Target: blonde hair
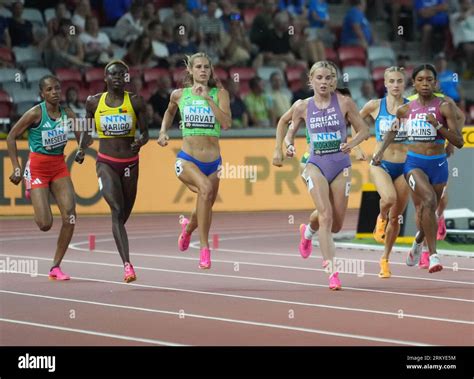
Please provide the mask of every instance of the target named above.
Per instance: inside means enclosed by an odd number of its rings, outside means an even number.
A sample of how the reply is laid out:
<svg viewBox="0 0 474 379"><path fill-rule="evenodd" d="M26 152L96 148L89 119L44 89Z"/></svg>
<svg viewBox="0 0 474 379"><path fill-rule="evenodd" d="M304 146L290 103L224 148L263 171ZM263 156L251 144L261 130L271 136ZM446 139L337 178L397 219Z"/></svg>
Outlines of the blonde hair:
<svg viewBox="0 0 474 379"><path fill-rule="evenodd" d="M394 72L398 72L402 74L404 78L405 79L406 79L406 75L404 67L392 66L385 69L384 74L384 79L387 79L388 74Z"/></svg>
<svg viewBox="0 0 474 379"><path fill-rule="evenodd" d="M184 78L183 83L185 87L192 87L194 83L194 79L191 73L194 62L197 58L204 58L208 60L211 69L211 73L208 82L208 87L212 88L217 87L218 82L214 75L214 70L213 65L211 60L207 54L203 52L199 52L190 56L186 56L185 62L187 70Z"/></svg>
<svg viewBox="0 0 474 379"><path fill-rule="evenodd" d="M316 69L321 68L325 68L329 70L333 73L335 74L336 80L337 78L337 67L333 62L324 60L323 61L319 61L314 63L311 68L309 74L310 79L313 75Z"/></svg>

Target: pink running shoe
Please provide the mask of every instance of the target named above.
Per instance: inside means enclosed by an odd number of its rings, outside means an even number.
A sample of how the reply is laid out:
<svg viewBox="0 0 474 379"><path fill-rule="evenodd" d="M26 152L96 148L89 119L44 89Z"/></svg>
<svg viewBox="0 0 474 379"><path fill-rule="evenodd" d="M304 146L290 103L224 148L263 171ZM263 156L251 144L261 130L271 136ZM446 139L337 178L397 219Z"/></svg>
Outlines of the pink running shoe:
<svg viewBox="0 0 474 379"><path fill-rule="evenodd" d="M200 257L199 268L202 269L209 269L211 266L210 251L208 247L205 247L200 250Z"/></svg>
<svg viewBox="0 0 474 379"><path fill-rule="evenodd" d="M307 227L305 224L301 224L300 227L300 236L301 238L299 246L299 251L301 255L304 259L308 258L311 254L312 250L312 241L310 238L309 240L305 238L305 232Z"/></svg>
<svg viewBox="0 0 474 379"><path fill-rule="evenodd" d="M425 252L422 252L419 263L419 268L422 269L428 269L430 261L429 260L430 255L428 251L423 251Z"/></svg>
<svg viewBox="0 0 474 379"><path fill-rule="evenodd" d="M70 280L70 276L67 275L62 272L59 266L52 268L49 273L49 279L52 280L61 280L59 281L66 280Z"/></svg>
<svg viewBox="0 0 474 379"><path fill-rule="evenodd" d="M446 227L445 220L444 216L441 216L438 220L437 241L438 240L443 240L446 238L447 232Z"/></svg>
<svg viewBox="0 0 474 379"><path fill-rule="evenodd" d="M339 272L334 272L329 278L329 288L332 290L340 290L342 287L341 283L338 277Z"/></svg>
<svg viewBox="0 0 474 379"><path fill-rule="evenodd" d="M322 266L324 269L327 268L330 262L329 260L324 260L323 258L322 265Z"/></svg>
<svg viewBox="0 0 474 379"><path fill-rule="evenodd" d="M129 283L136 280L136 275L133 267L132 264L131 264L127 262L124 266L125 274L124 281L128 283Z"/></svg>
<svg viewBox="0 0 474 379"><path fill-rule="evenodd" d="M186 227L188 223L189 225L189 221L187 218L183 218L181 225L182 229L180 236L179 234L178 243L178 247L180 251L185 251L188 249L191 239L191 234L186 233Z"/></svg>

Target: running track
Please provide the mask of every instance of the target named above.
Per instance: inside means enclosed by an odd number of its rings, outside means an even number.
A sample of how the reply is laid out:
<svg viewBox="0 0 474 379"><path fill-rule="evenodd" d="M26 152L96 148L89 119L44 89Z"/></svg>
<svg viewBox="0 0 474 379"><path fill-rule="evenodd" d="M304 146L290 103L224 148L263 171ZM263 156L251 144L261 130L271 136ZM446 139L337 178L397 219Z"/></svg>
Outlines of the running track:
<svg viewBox="0 0 474 379"><path fill-rule="evenodd" d="M59 228L59 218L49 233L39 232L31 219L0 220L0 260L25 258L38 260L38 277L15 273L1 273L0 344L10 346L96 345L105 346L124 345L287 345L338 346L473 345L474 302L473 283L474 260L450 255L441 258L446 269L434 274L404 265L404 253L392 254L392 279L377 278L379 252L338 248L337 256L364 260L364 275L340 274L344 290L335 292L329 291L327 275L322 269L319 248L314 248L311 258L304 260L298 254L298 225L305 221L309 212L293 212L294 224L289 224L289 213L215 213L211 235L220 234L219 249L212 252L212 270L198 270L198 235L194 234L190 249L183 253L177 250L178 215L133 215L127 225L132 260L138 277L138 281L128 284L123 283L123 268L112 237L110 217L79 217L73 239L62 265L63 270L73 277L69 282L54 282L47 279ZM358 214L353 211L347 214L344 230L355 230ZM96 250L89 253L87 236L93 232L96 236Z"/></svg>

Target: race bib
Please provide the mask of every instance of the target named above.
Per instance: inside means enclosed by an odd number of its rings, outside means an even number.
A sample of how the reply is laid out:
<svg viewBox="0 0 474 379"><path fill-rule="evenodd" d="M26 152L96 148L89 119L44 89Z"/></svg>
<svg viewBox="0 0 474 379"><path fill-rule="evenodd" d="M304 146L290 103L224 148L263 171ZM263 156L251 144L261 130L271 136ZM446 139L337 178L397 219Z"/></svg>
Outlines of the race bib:
<svg viewBox="0 0 474 379"><path fill-rule="evenodd" d="M189 105L184 107L183 112L183 118L182 123L184 128L201 128L210 129L214 128L215 124L215 117L212 110L210 106L200 105L201 106L193 105Z"/></svg>
<svg viewBox="0 0 474 379"><path fill-rule="evenodd" d="M380 139L383 140L386 133L390 132L393 127L393 130L397 130L397 133L395 137L394 142L401 142L405 140L406 140L407 135L406 130L404 126L404 123L401 123L397 122L397 123L393 125L394 121L394 118L387 118L383 117L379 122L379 127Z"/></svg>
<svg viewBox="0 0 474 379"><path fill-rule="evenodd" d="M414 119L410 119L407 124L407 135L409 141L418 142L428 142L436 140L437 132L435 128L428 122L423 118L416 118ZM425 117L427 115L422 115Z"/></svg>
<svg viewBox="0 0 474 379"><path fill-rule="evenodd" d="M313 150L314 154L319 155L335 153L340 151L341 138L341 134L339 130L334 132L328 132L316 133L312 134L312 138Z"/></svg>
<svg viewBox="0 0 474 379"><path fill-rule="evenodd" d="M49 130L44 130L41 132L42 142L43 147L47 150L49 150L60 147L66 145L67 141L67 134L64 128L59 127Z"/></svg>
<svg viewBox="0 0 474 379"><path fill-rule="evenodd" d="M119 114L117 115L108 115L100 116L100 126L102 131L105 136L124 136L128 135L131 131L133 126L133 119L131 115L127 114Z"/></svg>

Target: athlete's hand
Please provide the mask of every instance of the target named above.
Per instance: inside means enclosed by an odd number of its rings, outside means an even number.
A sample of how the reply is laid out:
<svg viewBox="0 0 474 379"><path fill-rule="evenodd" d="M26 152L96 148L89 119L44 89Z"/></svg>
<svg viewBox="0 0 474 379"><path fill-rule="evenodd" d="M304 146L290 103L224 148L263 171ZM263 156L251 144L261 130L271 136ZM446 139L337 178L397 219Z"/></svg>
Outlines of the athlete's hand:
<svg viewBox="0 0 474 379"><path fill-rule="evenodd" d="M294 145L293 144L289 144L288 146L287 144L286 156L291 157L292 157L296 154L296 150Z"/></svg>
<svg viewBox="0 0 474 379"><path fill-rule="evenodd" d="M372 157L372 160L370 161L370 165L376 166L380 166L382 158L383 158L383 153L381 151L377 151Z"/></svg>
<svg viewBox="0 0 474 379"><path fill-rule="evenodd" d="M159 137L157 141L158 144L163 147L167 146L168 144L169 137L166 132L160 132L159 135Z"/></svg>
<svg viewBox="0 0 474 379"><path fill-rule="evenodd" d="M358 146L354 149L354 151L356 160L362 161L366 161L367 159L367 158L363 149Z"/></svg>
<svg viewBox="0 0 474 379"><path fill-rule="evenodd" d="M17 168L14 168L13 172L9 179L13 184L18 185L21 181L22 179L21 170L18 166Z"/></svg>
<svg viewBox="0 0 474 379"><path fill-rule="evenodd" d="M80 164L82 164L84 160L85 155L84 150L80 148L80 149L77 150L75 157L75 161Z"/></svg>
<svg viewBox="0 0 474 379"><path fill-rule="evenodd" d="M446 147L446 153L448 158L453 155L454 155L454 145L453 145L450 143L448 143Z"/></svg>
<svg viewBox="0 0 474 379"><path fill-rule="evenodd" d="M208 94L208 88L201 84L195 84L192 89L192 92L196 95L203 97L207 99L209 97Z"/></svg>
<svg viewBox="0 0 474 379"><path fill-rule="evenodd" d="M282 167L283 165L283 154L281 149L277 148L274 151L273 159L272 164L277 167Z"/></svg>
<svg viewBox="0 0 474 379"><path fill-rule="evenodd" d="M142 145L140 141L139 140L135 140L135 141L131 143L131 150L134 154L138 154Z"/></svg>
<svg viewBox="0 0 474 379"><path fill-rule="evenodd" d="M426 121L430 123L432 126L436 127L438 124L438 122L433 113L428 113L426 117Z"/></svg>
<svg viewBox="0 0 474 379"><path fill-rule="evenodd" d="M352 148L350 144L348 143L342 143L341 142L340 147L341 152L349 154L350 153Z"/></svg>

